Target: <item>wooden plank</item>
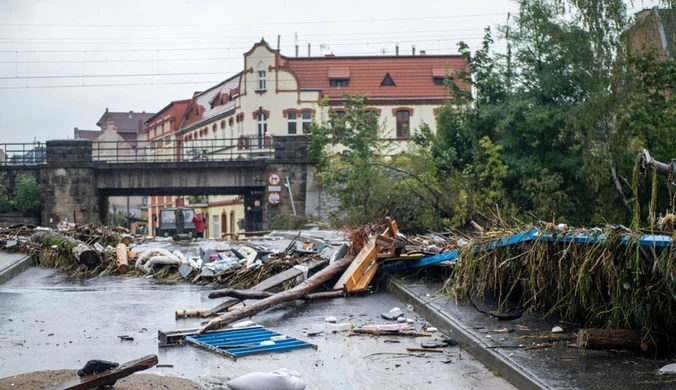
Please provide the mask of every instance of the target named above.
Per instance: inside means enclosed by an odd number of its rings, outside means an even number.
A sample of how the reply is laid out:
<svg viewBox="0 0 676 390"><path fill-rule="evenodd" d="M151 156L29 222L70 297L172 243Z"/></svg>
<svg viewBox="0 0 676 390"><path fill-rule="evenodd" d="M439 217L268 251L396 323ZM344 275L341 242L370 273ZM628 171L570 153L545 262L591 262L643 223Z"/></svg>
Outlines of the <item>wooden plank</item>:
<svg viewBox="0 0 676 390"><path fill-rule="evenodd" d="M395 220L394 222L390 217L386 217L387 229L383 235L393 238L396 238L398 231L398 227Z"/></svg>
<svg viewBox="0 0 676 390"><path fill-rule="evenodd" d="M364 246L355 259L334 286L333 290L342 290L346 288L346 284L348 280L352 280L350 287L355 285L370 265L377 255L377 249L374 239L370 239Z"/></svg>
<svg viewBox="0 0 676 390"><path fill-rule="evenodd" d="M303 274L303 272L297 268L291 268L264 280L255 286L249 289L249 291L265 291L271 289L280 285ZM227 309L243 301L241 299L230 298L220 304L212 309L201 314L201 317L205 318L216 315L218 313L227 311ZM301 265L308 268L308 270L312 270L317 267L322 266L328 263L328 260L322 260L318 261L303 262Z"/></svg>
<svg viewBox="0 0 676 390"><path fill-rule="evenodd" d="M361 278L353 285L351 284L351 280L347 280L346 287L347 291L352 292L350 293L360 292L368 290L369 285L376 273L379 267L379 263L374 261L370 266L363 274Z"/></svg>
<svg viewBox="0 0 676 390"><path fill-rule="evenodd" d="M48 388L47 390L89 390L108 385L112 385L119 379L129 376L136 372L145 370L155 366L158 362L158 357L155 355L150 355L125 363L116 368L92 375L88 375L72 381L59 385Z"/></svg>

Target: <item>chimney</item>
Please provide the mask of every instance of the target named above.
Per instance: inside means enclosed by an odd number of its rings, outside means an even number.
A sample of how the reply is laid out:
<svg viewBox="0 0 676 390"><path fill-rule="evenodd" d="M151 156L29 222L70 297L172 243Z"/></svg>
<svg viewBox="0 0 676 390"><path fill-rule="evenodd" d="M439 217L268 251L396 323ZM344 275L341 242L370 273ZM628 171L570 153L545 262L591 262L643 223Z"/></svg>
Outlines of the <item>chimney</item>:
<svg viewBox="0 0 676 390"><path fill-rule="evenodd" d="M110 112L109 111L107 107L106 109L106 113Z"/></svg>
<svg viewBox="0 0 676 390"><path fill-rule="evenodd" d="M79 137L79 131L78 127L74 127L74 139L78 139Z"/></svg>
<svg viewBox="0 0 676 390"><path fill-rule="evenodd" d="M415 56L416 54L416 50L415 45L412 45L412 55Z"/></svg>
<svg viewBox="0 0 676 390"><path fill-rule="evenodd" d="M311 43L308 43L308 57L311 57Z"/></svg>
<svg viewBox="0 0 676 390"><path fill-rule="evenodd" d="M279 34L277 37L277 50L280 50L280 43L281 37Z"/></svg>
<svg viewBox="0 0 676 390"><path fill-rule="evenodd" d="M422 50L420 52L421 57L422 56L426 55L426 51Z"/></svg>
<svg viewBox="0 0 676 390"><path fill-rule="evenodd" d="M396 48L396 54L398 57L399 53L399 46L397 43Z"/></svg>
<svg viewBox="0 0 676 390"><path fill-rule="evenodd" d="M299 45L295 45L295 52L297 58L299 55Z"/></svg>
<svg viewBox="0 0 676 390"><path fill-rule="evenodd" d="M133 111L129 111L129 119L133 118L132 117Z"/></svg>

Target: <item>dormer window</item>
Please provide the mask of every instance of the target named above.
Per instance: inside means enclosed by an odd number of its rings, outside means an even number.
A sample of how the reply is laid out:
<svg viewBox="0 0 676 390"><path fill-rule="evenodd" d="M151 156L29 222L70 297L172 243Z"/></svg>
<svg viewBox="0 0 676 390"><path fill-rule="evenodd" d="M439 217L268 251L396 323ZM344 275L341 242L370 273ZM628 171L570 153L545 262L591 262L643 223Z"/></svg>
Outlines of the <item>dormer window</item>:
<svg viewBox="0 0 676 390"><path fill-rule="evenodd" d="M331 87L344 87L348 86L350 77L350 68L328 68L328 76Z"/></svg>
<svg viewBox="0 0 676 390"><path fill-rule="evenodd" d="M330 82L330 86L333 87L344 87L348 86L348 79L331 79Z"/></svg>
<svg viewBox="0 0 676 390"><path fill-rule="evenodd" d="M264 71L258 71L258 87L257 91L266 91L266 72Z"/></svg>
<svg viewBox="0 0 676 390"><path fill-rule="evenodd" d="M396 85L389 73L387 73L384 78L382 82L381 81L381 86L396 86Z"/></svg>
<svg viewBox="0 0 676 390"><path fill-rule="evenodd" d="M445 85L444 84L444 78L435 77L433 80L434 80L434 85L441 86Z"/></svg>

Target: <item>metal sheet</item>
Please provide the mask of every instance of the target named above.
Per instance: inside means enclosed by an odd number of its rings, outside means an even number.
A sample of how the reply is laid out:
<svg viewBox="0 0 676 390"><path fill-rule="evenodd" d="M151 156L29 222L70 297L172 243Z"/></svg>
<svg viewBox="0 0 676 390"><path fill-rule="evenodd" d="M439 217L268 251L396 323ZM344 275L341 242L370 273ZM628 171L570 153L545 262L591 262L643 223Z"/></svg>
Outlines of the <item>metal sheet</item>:
<svg viewBox="0 0 676 390"><path fill-rule="evenodd" d="M264 353L281 352L302 348L312 348L317 349L317 346L301 340L286 336L286 339L274 341L275 345L261 346L260 343L269 340L273 337L282 335L275 332L259 326L252 327L239 329L230 329L219 331L209 332L199 336L191 335L186 336L186 341L200 346L234 359L245 356Z"/></svg>
<svg viewBox="0 0 676 390"><path fill-rule="evenodd" d="M536 240L541 240L549 242L572 242L592 245L605 243L607 237L602 234L583 234L555 235L551 233L544 233L537 229L533 229L527 232L518 233L511 236L492 241L482 246L476 251L489 251L495 248L510 246ZM456 260L459 255L459 250L453 250L433 256L417 260L391 264L381 267L381 270L385 272L396 272L408 269L418 268L450 260ZM668 235L644 235L637 239L629 235L626 235L621 238L620 242L624 245L632 244L636 242L641 246L645 247L666 248L671 246L673 242L672 237Z"/></svg>

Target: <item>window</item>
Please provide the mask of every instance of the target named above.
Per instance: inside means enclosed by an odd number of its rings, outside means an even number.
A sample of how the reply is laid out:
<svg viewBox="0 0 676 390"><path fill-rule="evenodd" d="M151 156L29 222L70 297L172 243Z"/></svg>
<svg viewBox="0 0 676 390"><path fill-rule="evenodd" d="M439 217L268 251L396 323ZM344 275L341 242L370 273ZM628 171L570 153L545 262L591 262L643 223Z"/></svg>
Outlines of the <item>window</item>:
<svg viewBox="0 0 676 390"><path fill-rule="evenodd" d="M381 86L396 86L396 85L393 80L389 73L387 73L384 78L382 82L381 81Z"/></svg>
<svg viewBox="0 0 676 390"><path fill-rule="evenodd" d="M297 134L297 113L295 112L289 112L287 113L288 125L288 134Z"/></svg>
<svg viewBox="0 0 676 390"><path fill-rule="evenodd" d="M343 87L348 86L348 79L331 79L330 82L330 86L333 87Z"/></svg>
<svg viewBox="0 0 676 390"><path fill-rule="evenodd" d="M309 133L312 119L312 113L309 111L304 111L306 112L302 112L302 127L303 133Z"/></svg>
<svg viewBox="0 0 676 390"><path fill-rule="evenodd" d="M213 218L213 238L217 239L221 237L217 236L220 231L220 226L219 215L214 215Z"/></svg>
<svg viewBox="0 0 676 390"><path fill-rule="evenodd" d="M257 114L258 141L258 147L262 149L264 145L264 139L266 135L267 131L267 123L265 113L261 112Z"/></svg>
<svg viewBox="0 0 676 390"><path fill-rule="evenodd" d="M235 232L235 213L234 211L230 211L230 232L233 233Z"/></svg>
<svg viewBox="0 0 676 390"><path fill-rule="evenodd" d="M445 85L444 84L444 78L435 77L434 80L434 85L441 86Z"/></svg>
<svg viewBox="0 0 676 390"><path fill-rule="evenodd" d="M212 132L216 132L217 130L217 125L214 123L212 126Z"/></svg>
<svg viewBox="0 0 676 390"><path fill-rule="evenodd" d="M367 124L368 123L372 127L374 136L377 137L378 135L378 115L376 111L374 110L367 110L366 112L365 110Z"/></svg>
<svg viewBox="0 0 676 390"><path fill-rule="evenodd" d="M258 71L258 91L265 91L266 89L266 72L264 71Z"/></svg>
<svg viewBox="0 0 676 390"><path fill-rule="evenodd" d="M346 113L345 111L336 111L336 114L339 119L343 119L345 117Z"/></svg>
<svg viewBox="0 0 676 390"><path fill-rule="evenodd" d="M409 119L410 115L409 111L401 110L396 112L396 116L397 120L396 125L397 138L409 138Z"/></svg>

